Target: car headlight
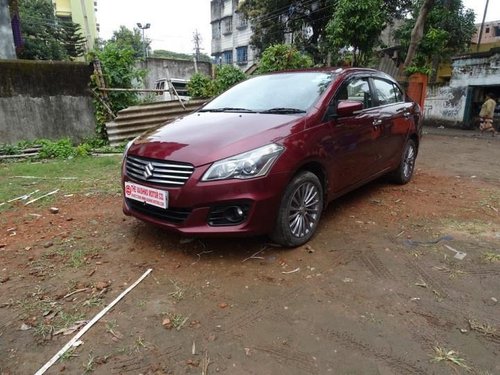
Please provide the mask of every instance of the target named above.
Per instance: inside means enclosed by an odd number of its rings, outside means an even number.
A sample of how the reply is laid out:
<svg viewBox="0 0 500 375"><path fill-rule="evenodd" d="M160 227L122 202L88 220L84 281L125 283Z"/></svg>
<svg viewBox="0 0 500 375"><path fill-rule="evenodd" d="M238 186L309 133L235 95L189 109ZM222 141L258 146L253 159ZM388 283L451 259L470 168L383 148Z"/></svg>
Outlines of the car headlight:
<svg viewBox="0 0 500 375"><path fill-rule="evenodd" d="M285 147L275 144L270 144L265 146L215 162L205 173L202 178L202 181L210 181L228 179L250 179L266 175L278 157L283 151Z"/></svg>

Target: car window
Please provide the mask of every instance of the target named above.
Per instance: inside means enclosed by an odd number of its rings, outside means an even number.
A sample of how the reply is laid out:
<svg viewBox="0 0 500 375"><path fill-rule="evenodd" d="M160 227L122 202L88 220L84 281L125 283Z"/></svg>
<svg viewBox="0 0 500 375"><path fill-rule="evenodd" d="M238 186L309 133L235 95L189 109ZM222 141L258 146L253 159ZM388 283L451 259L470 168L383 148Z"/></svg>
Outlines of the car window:
<svg viewBox="0 0 500 375"><path fill-rule="evenodd" d="M403 97L401 91L398 86L391 82L379 79L374 79L373 81L378 101L379 105L386 105L401 102Z"/></svg>
<svg viewBox="0 0 500 375"><path fill-rule="evenodd" d="M359 101L364 104L364 108L369 108L373 106L373 102L372 97L367 79L363 78L354 78L343 85L336 96L336 100L350 100Z"/></svg>

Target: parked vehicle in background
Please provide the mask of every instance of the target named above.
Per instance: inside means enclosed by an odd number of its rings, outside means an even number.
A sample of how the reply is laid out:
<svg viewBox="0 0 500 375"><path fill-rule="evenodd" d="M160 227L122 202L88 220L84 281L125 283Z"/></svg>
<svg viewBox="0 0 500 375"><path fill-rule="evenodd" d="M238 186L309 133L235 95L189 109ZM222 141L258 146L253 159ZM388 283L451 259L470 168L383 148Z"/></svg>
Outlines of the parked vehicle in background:
<svg viewBox="0 0 500 375"><path fill-rule="evenodd" d="M163 90L165 91L156 93L158 100L164 101L183 100L187 101L191 98L188 96L187 83L190 81L183 79L173 78L171 79L163 78L155 81L155 90Z"/></svg>
<svg viewBox="0 0 500 375"><path fill-rule="evenodd" d="M391 77L377 70L351 68L347 69L318 69L275 73L248 79L225 92L197 111L148 132L129 143L125 151L122 172L124 195L123 212L160 227L189 235L214 236L268 234L276 242L285 246L298 246L308 241L316 231L322 212L328 202L378 177L388 174L395 183L408 183L412 177L422 130L420 109Z"/></svg>

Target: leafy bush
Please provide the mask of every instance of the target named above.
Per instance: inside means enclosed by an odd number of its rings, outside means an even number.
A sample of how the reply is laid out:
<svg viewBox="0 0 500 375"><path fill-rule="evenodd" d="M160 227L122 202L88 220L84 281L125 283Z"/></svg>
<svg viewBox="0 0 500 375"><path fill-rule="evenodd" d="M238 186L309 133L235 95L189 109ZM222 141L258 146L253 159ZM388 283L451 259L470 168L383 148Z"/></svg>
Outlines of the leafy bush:
<svg viewBox="0 0 500 375"><path fill-rule="evenodd" d="M413 64L405 68L405 73L409 76L416 73L421 73L430 76L432 73L432 68L428 66L424 65L425 66L420 66Z"/></svg>
<svg viewBox="0 0 500 375"><path fill-rule="evenodd" d="M203 74L197 73L193 75L188 84L188 91L190 96L194 98L209 98L220 94L236 84L246 79L246 75L238 68L232 65L223 65L216 68L216 76L214 80Z"/></svg>
<svg viewBox="0 0 500 375"><path fill-rule="evenodd" d="M52 141L43 139L38 142L42 147L39 153L39 158L67 158L75 155L76 153L71 142L69 138L65 138L58 141Z"/></svg>
<svg viewBox="0 0 500 375"><path fill-rule="evenodd" d="M281 44L277 44L267 48L262 54L257 71L259 74L283 70L307 68L313 66L313 62L310 57L299 52L292 46Z"/></svg>
<svg viewBox="0 0 500 375"><path fill-rule="evenodd" d="M104 140L97 138L91 138L86 140L78 145L74 146L68 137L60 140L54 141L46 139L42 139L31 141L22 141L16 144L6 144L0 145L0 155L15 155L22 154L24 150L34 148L40 148L39 152L30 156L25 156L34 159L64 159L76 157L85 157L90 156L93 152L104 153L123 153L125 147L125 143L116 147L112 147Z"/></svg>
<svg viewBox="0 0 500 375"><path fill-rule="evenodd" d="M216 70L215 87L216 91L215 94L217 95L225 91L231 87L247 78L245 74L238 68L232 65L226 65L218 66Z"/></svg>
<svg viewBox="0 0 500 375"><path fill-rule="evenodd" d="M4 144L2 145L0 145L0 155L14 155L19 153L22 149L18 145Z"/></svg>
<svg viewBox="0 0 500 375"><path fill-rule="evenodd" d="M213 82L209 76L199 73L195 73L191 78L187 86L189 96L196 98L208 98L214 96L214 86Z"/></svg>
<svg viewBox="0 0 500 375"><path fill-rule="evenodd" d="M119 44L118 42L108 41L102 49L91 54L91 58L100 60L104 79L106 87L111 88L132 88L136 84L144 79L146 72L136 67L136 63L135 52L132 47ZM138 103L138 98L137 93L125 91L123 92L108 92L107 97L108 107L115 113L127 107ZM102 102L98 100L94 100L94 104L96 117L96 133L101 138L107 140L107 136L105 128L105 123L110 120L110 115ZM99 87L97 75L93 75L92 80L92 87L95 88Z"/></svg>

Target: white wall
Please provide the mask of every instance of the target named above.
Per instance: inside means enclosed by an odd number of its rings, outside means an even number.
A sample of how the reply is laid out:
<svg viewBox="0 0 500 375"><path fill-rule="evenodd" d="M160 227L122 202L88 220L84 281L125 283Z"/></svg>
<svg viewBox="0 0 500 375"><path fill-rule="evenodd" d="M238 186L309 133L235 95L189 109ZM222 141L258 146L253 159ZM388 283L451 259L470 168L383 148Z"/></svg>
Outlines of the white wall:
<svg viewBox="0 0 500 375"><path fill-rule="evenodd" d="M8 0L0 0L0 59L15 59L16 57L13 38L11 24L11 22L8 4Z"/></svg>

